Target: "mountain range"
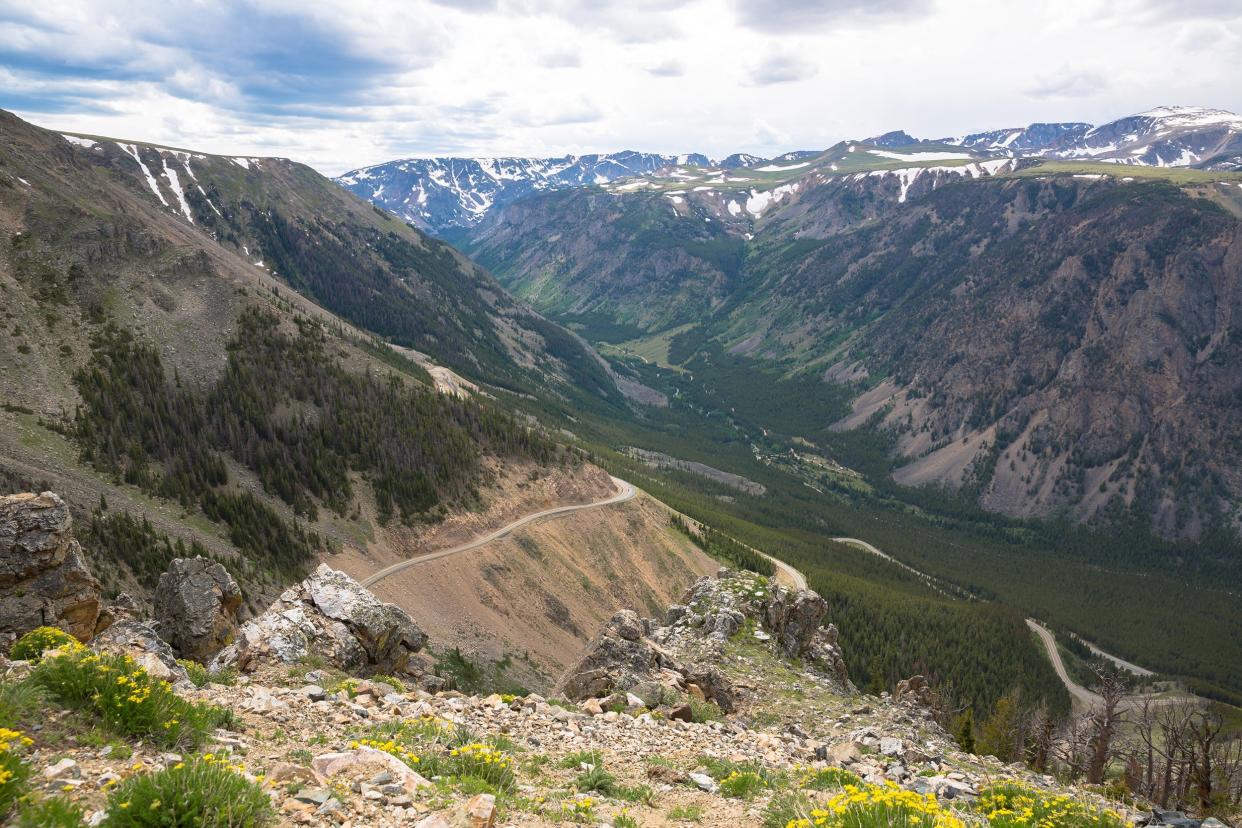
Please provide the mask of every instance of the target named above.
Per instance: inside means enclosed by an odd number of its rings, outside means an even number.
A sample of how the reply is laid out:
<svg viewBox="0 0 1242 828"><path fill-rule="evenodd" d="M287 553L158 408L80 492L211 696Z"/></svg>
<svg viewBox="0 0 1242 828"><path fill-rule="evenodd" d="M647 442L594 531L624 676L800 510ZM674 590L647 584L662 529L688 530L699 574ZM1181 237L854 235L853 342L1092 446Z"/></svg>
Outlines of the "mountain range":
<svg viewBox="0 0 1242 828"><path fill-rule="evenodd" d="M399 561L430 541L446 547L491 517L597 498L613 486L594 460L696 519L796 563L860 629L925 627L920 659L954 667L961 690L989 707L1010 685L974 681L981 640L1030 656L1031 643L1015 607L1070 628L1130 658L1222 688L1241 688L1229 592L1237 577L1237 377L1240 175L1225 171L1021 155L954 138L927 142L902 133L768 158L662 157L628 176L597 158L557 183L499 197L448 244L290 159L221 156L138 141L44 130L5 114L0 142L0 275L6 336L0 338L0 481L8 488L61 490L109 562L107 588L144 595L179 541L230 564L254 601L273 594L306 561L335 554L358 574ZM531 619L532 637L558 636L619 596L607 561L574 557L610 548L646 569L631 596L653 593L665 550L688 549L656 506L549 530L523 569L498 554L453 598L482 620L461 634L480 644L507 613ZM916 666L882 634L848 645L864 679L890 685ZM943 593L834 538L866 538L956 590L995 600L936 610ZM410 578L392 600L442 601L444 591ZM1194 638L1171 634L1167 614L1130 611L1168 600ZM514 187L538 166L479 164ZM535 571L566 573L575 585L539 583ZM1024 667L1023 687L1049 678Z"/></svg>
<svg viewBox="0 0 1242 828"><path fill-rule="evenodd" d="M335 178L339 184L418 227L435 232L476 223L487 211L536 193L610 182L680 164L734 168L749 166L763 160L740 152L717 162L697 153L675 156L629 151L553 158L409 158L353 170Z"/></svg>
<svg viewBox="0 0 1242 828"><path fill-rule="evenodd" d="M525 199L490 214L458 239L464 250L494 271L507 289L592 340L617 342L710 384L723 361L740 359L772 369L776 378L815 376L838 388L848 407L802 400L813 422L798 437L831 442L830 430L870 429L890 440L893 479L907 486L947 486L991 510L1018 516L1063 516L1088 523L1135 519L1169 538L1201 538L1235 523L1242 482L1233 472L1232 446L1241 444L1228 411L1240 388L1232 320L1241 318L1238 250L1242 250L1242 178L1235 173L1165 166L1002 154L977 135L956 141L916 142L891 134L868 142L842 143L809 159L724 171L679 166L641 177ZM1208 141L1190 126L1156 126L1147 116L1096 130L1040 128L1049 156L1073 133L1087 147L1127 130L1144 159ZM999 140L1030 147L1037 137L1007 134Z"/></svg>
<svg viewBox="0 0 1242 828"><path fill-rule="evenodd" d="M769 159L739 152L717 161L699 153L668 155L627 151L618 153L550 158L406 158L353 170L334 179L344 187L429 233L448 236L479 223L490 211L534 194L607 183L681 166L724 171L804 161L819 155L820 151L794 151ZM987 156L1077 159L1136 165L1187 167L1219 171L1242 170L1242 117L1224 111L1197 107L1162 107L1097 126L1084 123L1040 123L931 140L916 138L899 129L862 142L886 149L916 146L958 146Z"/></svg>

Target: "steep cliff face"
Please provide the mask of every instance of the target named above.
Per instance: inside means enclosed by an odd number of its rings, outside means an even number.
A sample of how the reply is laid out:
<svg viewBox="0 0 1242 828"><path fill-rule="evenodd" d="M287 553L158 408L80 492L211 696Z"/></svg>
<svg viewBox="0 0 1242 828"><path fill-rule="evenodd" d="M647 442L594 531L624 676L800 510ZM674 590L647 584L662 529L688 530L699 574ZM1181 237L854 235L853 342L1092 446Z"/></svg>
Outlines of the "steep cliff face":
<svg viewBox="0 0 1242 828"><path fill-rule="evenodd" d="M1240 386L1242 239L1237 218L1210 198L1162 184L1055 181L1014 181L995 188L957 188L934 194L915 213L860 235L865 249L826 245L780 292L788 302L826 300L815 319L827 329L857 307L882 315L833 358L837 370L856 362L883 382L861 399L847 425L891 405L881 422L900 436L898 450L913 461L895 473L901 483L946 482L971 489L987 507L1013 514L1039 514L1066 507L1082 519L1113 508L1136 506L1166 536L1196 536L1231 513L1242 484L1226 458L1238 441L1236 410ZM826 282L822 276L843 261L863 261L863 249L888 251L868 266L846 268Z"/></svg>
<svg viewBox="0 0 1242 828"><path fill-rule="evenodd" d="M945 484L965 491L987 508L1019 516L1067 511L1078 520L1136 512L1167 537L1197 537L1234 520L1242 482L1234 470L1238 405L1242 274L1242 188L1231 178L1106 175L968 165L836 175L811 174L781 187L758 213L732 208L729 193L576 193L514 204L476 229L469 248L496 261L501 280L562 321L578 318L604 333L599 317L625 325L633 338L691 324L674 356L685 362L700 347L720 347L791 373L813 373L853 387L854 409L836 428L880 427L895 435L899 483Z"/></svg>

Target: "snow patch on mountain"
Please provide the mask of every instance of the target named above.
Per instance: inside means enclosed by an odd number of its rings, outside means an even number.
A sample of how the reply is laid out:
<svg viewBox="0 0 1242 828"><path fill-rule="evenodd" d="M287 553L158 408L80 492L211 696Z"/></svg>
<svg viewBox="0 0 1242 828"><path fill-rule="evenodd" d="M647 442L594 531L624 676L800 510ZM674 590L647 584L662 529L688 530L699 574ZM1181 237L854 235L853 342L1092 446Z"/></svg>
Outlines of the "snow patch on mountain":
<svg viewBox="0 0 1242 828"><path fill-rule="evenodd" d="M120 142L116 142L119 147L137 162L145 178L148 185L163 206L169 206L168 203L160 189L158 183L148 167L143 161L137 148L135 145Z"/></svg>
<svg viewBox="0 0 1242 828"><path fill-rule="evenodd" d="M191 210L187 202L176 171L168 165L167 159L161 152L161 160L163 164L163 171L173 193L177 198L181 212L188 221L193 225L194 221Z"/></svg>
<svg viewBox="0 0 1242 828"><path fill-rule="evenodd" d="M871 150L870 154L884 158L902 161L923 162L928 162L952 160L969 160L973 157L968 154L948 152L922 151L903 153L881 150Z"/></svg>
<svg viewBox="0 0 1242 828"><path fill-rule="evenodd" d="M549 158L493 157L477 158L407 158L350 171L335 179L342 186L415 225L435 233L474 225L492 210L530 195L574 187L606 185L614 181L681 166L708 168L715 164L703 154L665 155L626 151L617 153ZM753 157L729 157L739 164Z"/></svg>
<svg viewBox="0 0 1242 828"><path fill-rule="evenodd" d="M63 139L72 144L87 149L98 147L98 142L93 140L73 135L61 133Z"/></svg>

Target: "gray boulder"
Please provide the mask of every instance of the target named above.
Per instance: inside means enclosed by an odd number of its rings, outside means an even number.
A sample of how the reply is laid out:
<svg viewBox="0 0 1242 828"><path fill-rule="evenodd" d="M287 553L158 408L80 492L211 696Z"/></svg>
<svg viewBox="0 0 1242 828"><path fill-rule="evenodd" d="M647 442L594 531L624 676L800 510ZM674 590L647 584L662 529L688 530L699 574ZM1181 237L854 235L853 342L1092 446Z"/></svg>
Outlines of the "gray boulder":
<svg viewBox="0 0 1242 828"><path fill-rule="evenodd" d="M70 532L72 521L68 507L56 493L46 492L41 494L23 493L0 497L0 645L6 649L14 639L39 626L56 626L84 641L90 639L101 627L100 585L88 569L79 545Z"/></svg>
<svg viewBox="0 0 1242 828"><path fill-rule="evenodd" d="M122 618L97 635L90 643L95 651L127 655L155 678L175 683L189 680L185 668L178 664L174 652L149 624L130 618Z"/></svg>
<svg viewBox="0 0 1242 828"><path fill-rule="evenodd" d="M630 693L640 698L645 706L655 706L678 697L682 688L696 684L707 699L713 701L726 712L734 710L736 700L732 686L722 671L712 665L698 664L688 667L682 665L666 650L645 636L647 627L633 610L622 610L614 615L587 647L584 653L566 672L557 685L558 694L575 701L605 697L615 693Z"/></svg>
<svg viewBox="0 0 1242 828"><path fill-rule="evenodd" d="M775 634L778 646L788 657L795 658L805 656L811 651L822 620L828 609L826 601L815 592L808 590L793 591L782 587L774 587L764 606L764 620L766 628Z"/></svg>
<svg viewBox="0 0 1242 828"><path fill-rule="evenodd" d="M205 663L234 640L238 627L237 613L242 601L242 594L235 581L219 563L198 556L191 559L173 559L167 572L161 575L154 599L154 614L159 623L159 631L164 640L185 658Z"/></svg>
<svg viewBox="0 0 1242 828"><path fill-rule="evenodd" d="M347 575L322 564L310 577L285 591L275 603L261 615L242 625L234 642L218 654L210 667L217 669L235 665L249 672L264 663L294 663L312 653L345 670L370 666L385 672L404 672L409 665L410 656L420 650L426 642L426 636L401 608L383 602Z"/></svg>
<svg viewBox="0 0 1242 828"><path fill-rule="evenodd" d="M644 627L638 615L633 610L622 610L613 616L590 643L583 654L566 672L558 684L558 692L566 698L573 700L604 697L616 691L625 691L641 683L656 679L663 667L673 667L673 659L659 646L643 637Z"/></svg>

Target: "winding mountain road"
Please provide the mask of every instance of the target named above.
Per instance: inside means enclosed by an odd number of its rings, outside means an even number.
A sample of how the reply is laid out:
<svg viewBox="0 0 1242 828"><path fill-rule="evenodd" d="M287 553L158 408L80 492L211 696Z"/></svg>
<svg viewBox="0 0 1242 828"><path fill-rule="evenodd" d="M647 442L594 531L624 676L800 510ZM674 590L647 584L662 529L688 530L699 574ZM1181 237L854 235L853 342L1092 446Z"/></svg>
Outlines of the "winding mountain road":
<svg viewBox="0 0 1242 828"><path fill-rule="evenodd" d="M1053 634L1039 622L1031 618L1027 618L1026 623L1038 636L1042 641L1056 673L1074 699L1081 703L1088 708L1094 707L1102 701L1099 695L1078 684L1071 679L1068 673L1056 644Z"/></svg>
<svg viewBox="0 0 1242 828"><path fill-rule="evenodd" d="M800 571L788 564L780 560L765 553L759 552L759 554L771 561L777 570L778 581L785 580L787 586L790 586L796 590L805 590L809 588L805 577ZM783 574L784 578L780 578Z"/></svg>
<svg viewBox="0 0 1242 828"><path fill-rule="evenodd" d="M618 489L618 493L604 500L547 509L524 516L488 534L476 538L464 544L398 562L382 569L362 581L363 586L369 587L383 579L413 566L468 551L483 546L539 519L583 510L600 508L627 501L635 497L637 491L633 485L616 477L611 477Z"/></svg>
<svg viewBox="0 0 1242 828"><path fill-rule="evenodd" d="M1059 652L1053 634L1037 620L1029 617L1025 622L1039 637L1043 643L1054 670L1078 706L1090 710L1102 701L1099 695L1073 681L1070 677ZM833 539L838 542L854 545L880 557L923 579L934 588L947 595L946 587L950 586L939 582L930 576L889 555L868 542L854 538L841 537ZM963 597L973 597L963 591Z"/></svg>

